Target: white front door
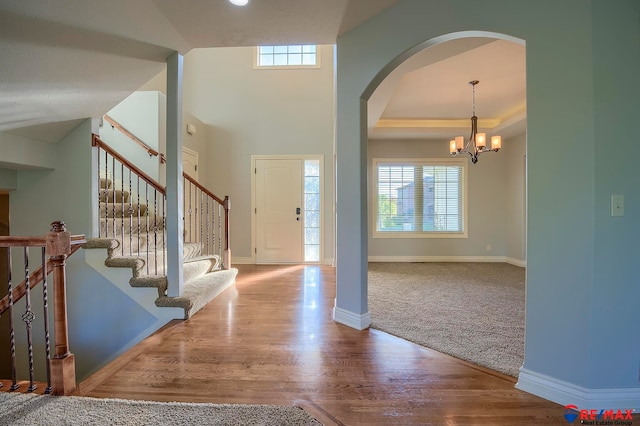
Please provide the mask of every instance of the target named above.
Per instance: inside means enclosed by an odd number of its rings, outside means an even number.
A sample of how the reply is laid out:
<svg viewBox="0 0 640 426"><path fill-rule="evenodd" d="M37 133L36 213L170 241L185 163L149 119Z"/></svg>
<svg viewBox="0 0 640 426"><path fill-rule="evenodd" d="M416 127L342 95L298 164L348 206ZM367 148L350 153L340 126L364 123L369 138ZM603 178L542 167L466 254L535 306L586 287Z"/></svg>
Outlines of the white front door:
<svg viewBox="0 0 640 426"><path fill-rule="evenodd" d="M303 203L303 159L256 159L255 163L256 185L255 199L256 212L256 263L301 263L303 259L303 219L302 215Z"/></svg>

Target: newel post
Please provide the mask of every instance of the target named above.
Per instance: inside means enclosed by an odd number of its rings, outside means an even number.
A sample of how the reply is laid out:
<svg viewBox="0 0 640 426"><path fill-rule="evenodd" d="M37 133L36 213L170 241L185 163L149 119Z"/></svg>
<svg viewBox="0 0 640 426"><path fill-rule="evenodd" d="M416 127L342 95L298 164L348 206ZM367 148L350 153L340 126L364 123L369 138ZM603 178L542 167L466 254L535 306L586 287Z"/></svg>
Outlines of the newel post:
<svg viewBox="0 0 640 426"><path fill-rule="evenodd" d="M223 207L225 211L225 247L223 255L223 268L227 270L231 268L231 250L229 244L229 239L230 227L229 220L230 200L229 196L225 196L224 200Z"/></svg>
<svg viewBox="0 0 640 426"><path fill-rule="evenodd" d="M66 294L66 274L65 269L67 256L71 253L71 234L66 230L64 222L58 221L51 224L51 231L47 234L46 249L52 263L54 306L54 326L55 348L54 355L50 360L52 391L53 395L68 395L76 389L75 365L74 355L69 351L67 319Z"/></svg>

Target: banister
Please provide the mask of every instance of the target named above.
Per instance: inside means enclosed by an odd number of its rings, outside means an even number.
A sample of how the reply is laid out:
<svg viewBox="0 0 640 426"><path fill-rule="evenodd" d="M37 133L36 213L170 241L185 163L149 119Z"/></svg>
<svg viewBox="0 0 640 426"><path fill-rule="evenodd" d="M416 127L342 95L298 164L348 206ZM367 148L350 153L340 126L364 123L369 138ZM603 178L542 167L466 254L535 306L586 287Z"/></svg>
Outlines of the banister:
<svg viewBox="0 0 640 426"><path fill-rule="evenodd" d="M36 237L0 237L0 247L10 247L23 246L42 247L46 245L46 238ZM29 277L29 287L32 289L43 281L42 266L39 266ZM85 244L86 240L84 235L73 235L71 238L71 250L69 257ZM26 293L26 280L23 280L19 285L15 287L13 295L13 303L19 301ZM0 301L0 317L9 307L9 299L7 294ZM47 270L50 271L53 264L52 260L47 260ZM25 244L20 241L33 241L34 243Z"/></svg>
<svg viewBox="0 0 640 426"><path fill-rule="evenodd" d="M151 177L143 171L121 155L116 151L99 138L99 136L93 133L92 138L92 146L96 146L101 148L137 174L146 182L162 194L166 196L166 189Z"/></svg>
<svg viewBox="0 0 640 426"><path fill-rule="evenodd" d="M220 204L225 205L224 200L221 199L215 195L189 175L187 173L183 172L183 177L190 181L191 183L199 189L210 197L212 198Z"/></svg>
<svg viewBox="0 0 640 426"><path fill-rule="evenodd" d="M12 383L11 390L15 390L19 387L17 383L16 366L15 335L13 329L13 321L15 302L19 298L13 288L11 276L12 265L10 248L22 245L25 264L25 281L19 286L25 297L25 312L22 316L26 329L30 382L28 391L32 392L37 387L34 382L34 357L32 345L32 325L35 315L31 308L31 289L39 282L43 282L44 333L47 359L47 386L45 393L51 392L55 395L69 395L76 389L75 366L75 358L69 349L66 292L66 258L86 242L83 235L70 236L63 221L52 222L50 232L44 237L0 237L0 246L7 249L8 270L9 274L8 281L7 309L9 313ZM54 337L55 351L52 357L50 351L48 316L48 281L46 277L50 272L52 276L53 292L53 301ZM29 247L41 247L42 265L32 274L28 275Z"/></svg>
<svg viewBox="0 0 640 426"><path fill-rule="evenodd" d="M121 132L126 136L146 150L150 156L158 156L160 153L149 146L137 137L127 129L112 118L109 115L105 114L104 119L113 127L117 129Z"/></svg>

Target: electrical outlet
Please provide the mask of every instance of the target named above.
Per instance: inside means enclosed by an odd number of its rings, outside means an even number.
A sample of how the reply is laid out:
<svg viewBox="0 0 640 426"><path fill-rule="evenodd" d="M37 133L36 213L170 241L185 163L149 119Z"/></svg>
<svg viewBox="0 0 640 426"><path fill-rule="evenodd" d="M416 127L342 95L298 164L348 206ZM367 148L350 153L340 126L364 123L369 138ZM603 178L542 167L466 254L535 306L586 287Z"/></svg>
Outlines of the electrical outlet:
<svg viewBox="0 0 640 426"><path fill-rule="evenodd" d="M486 247L486 251L488 252L492 251L492 247L491 245L487 245Z"/></svg>

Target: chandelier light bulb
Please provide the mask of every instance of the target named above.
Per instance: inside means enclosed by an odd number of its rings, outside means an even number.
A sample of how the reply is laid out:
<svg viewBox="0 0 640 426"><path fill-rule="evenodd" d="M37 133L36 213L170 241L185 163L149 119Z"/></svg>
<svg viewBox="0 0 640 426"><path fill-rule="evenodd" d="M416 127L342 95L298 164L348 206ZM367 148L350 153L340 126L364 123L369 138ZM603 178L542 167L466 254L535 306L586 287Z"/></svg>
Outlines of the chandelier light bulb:
<svg viewBox="0 0 640 426"><path fill-rule="evenodd" d="M229 0L229 2L237 6L244 6L248 4L249 0Z"/></svg>

